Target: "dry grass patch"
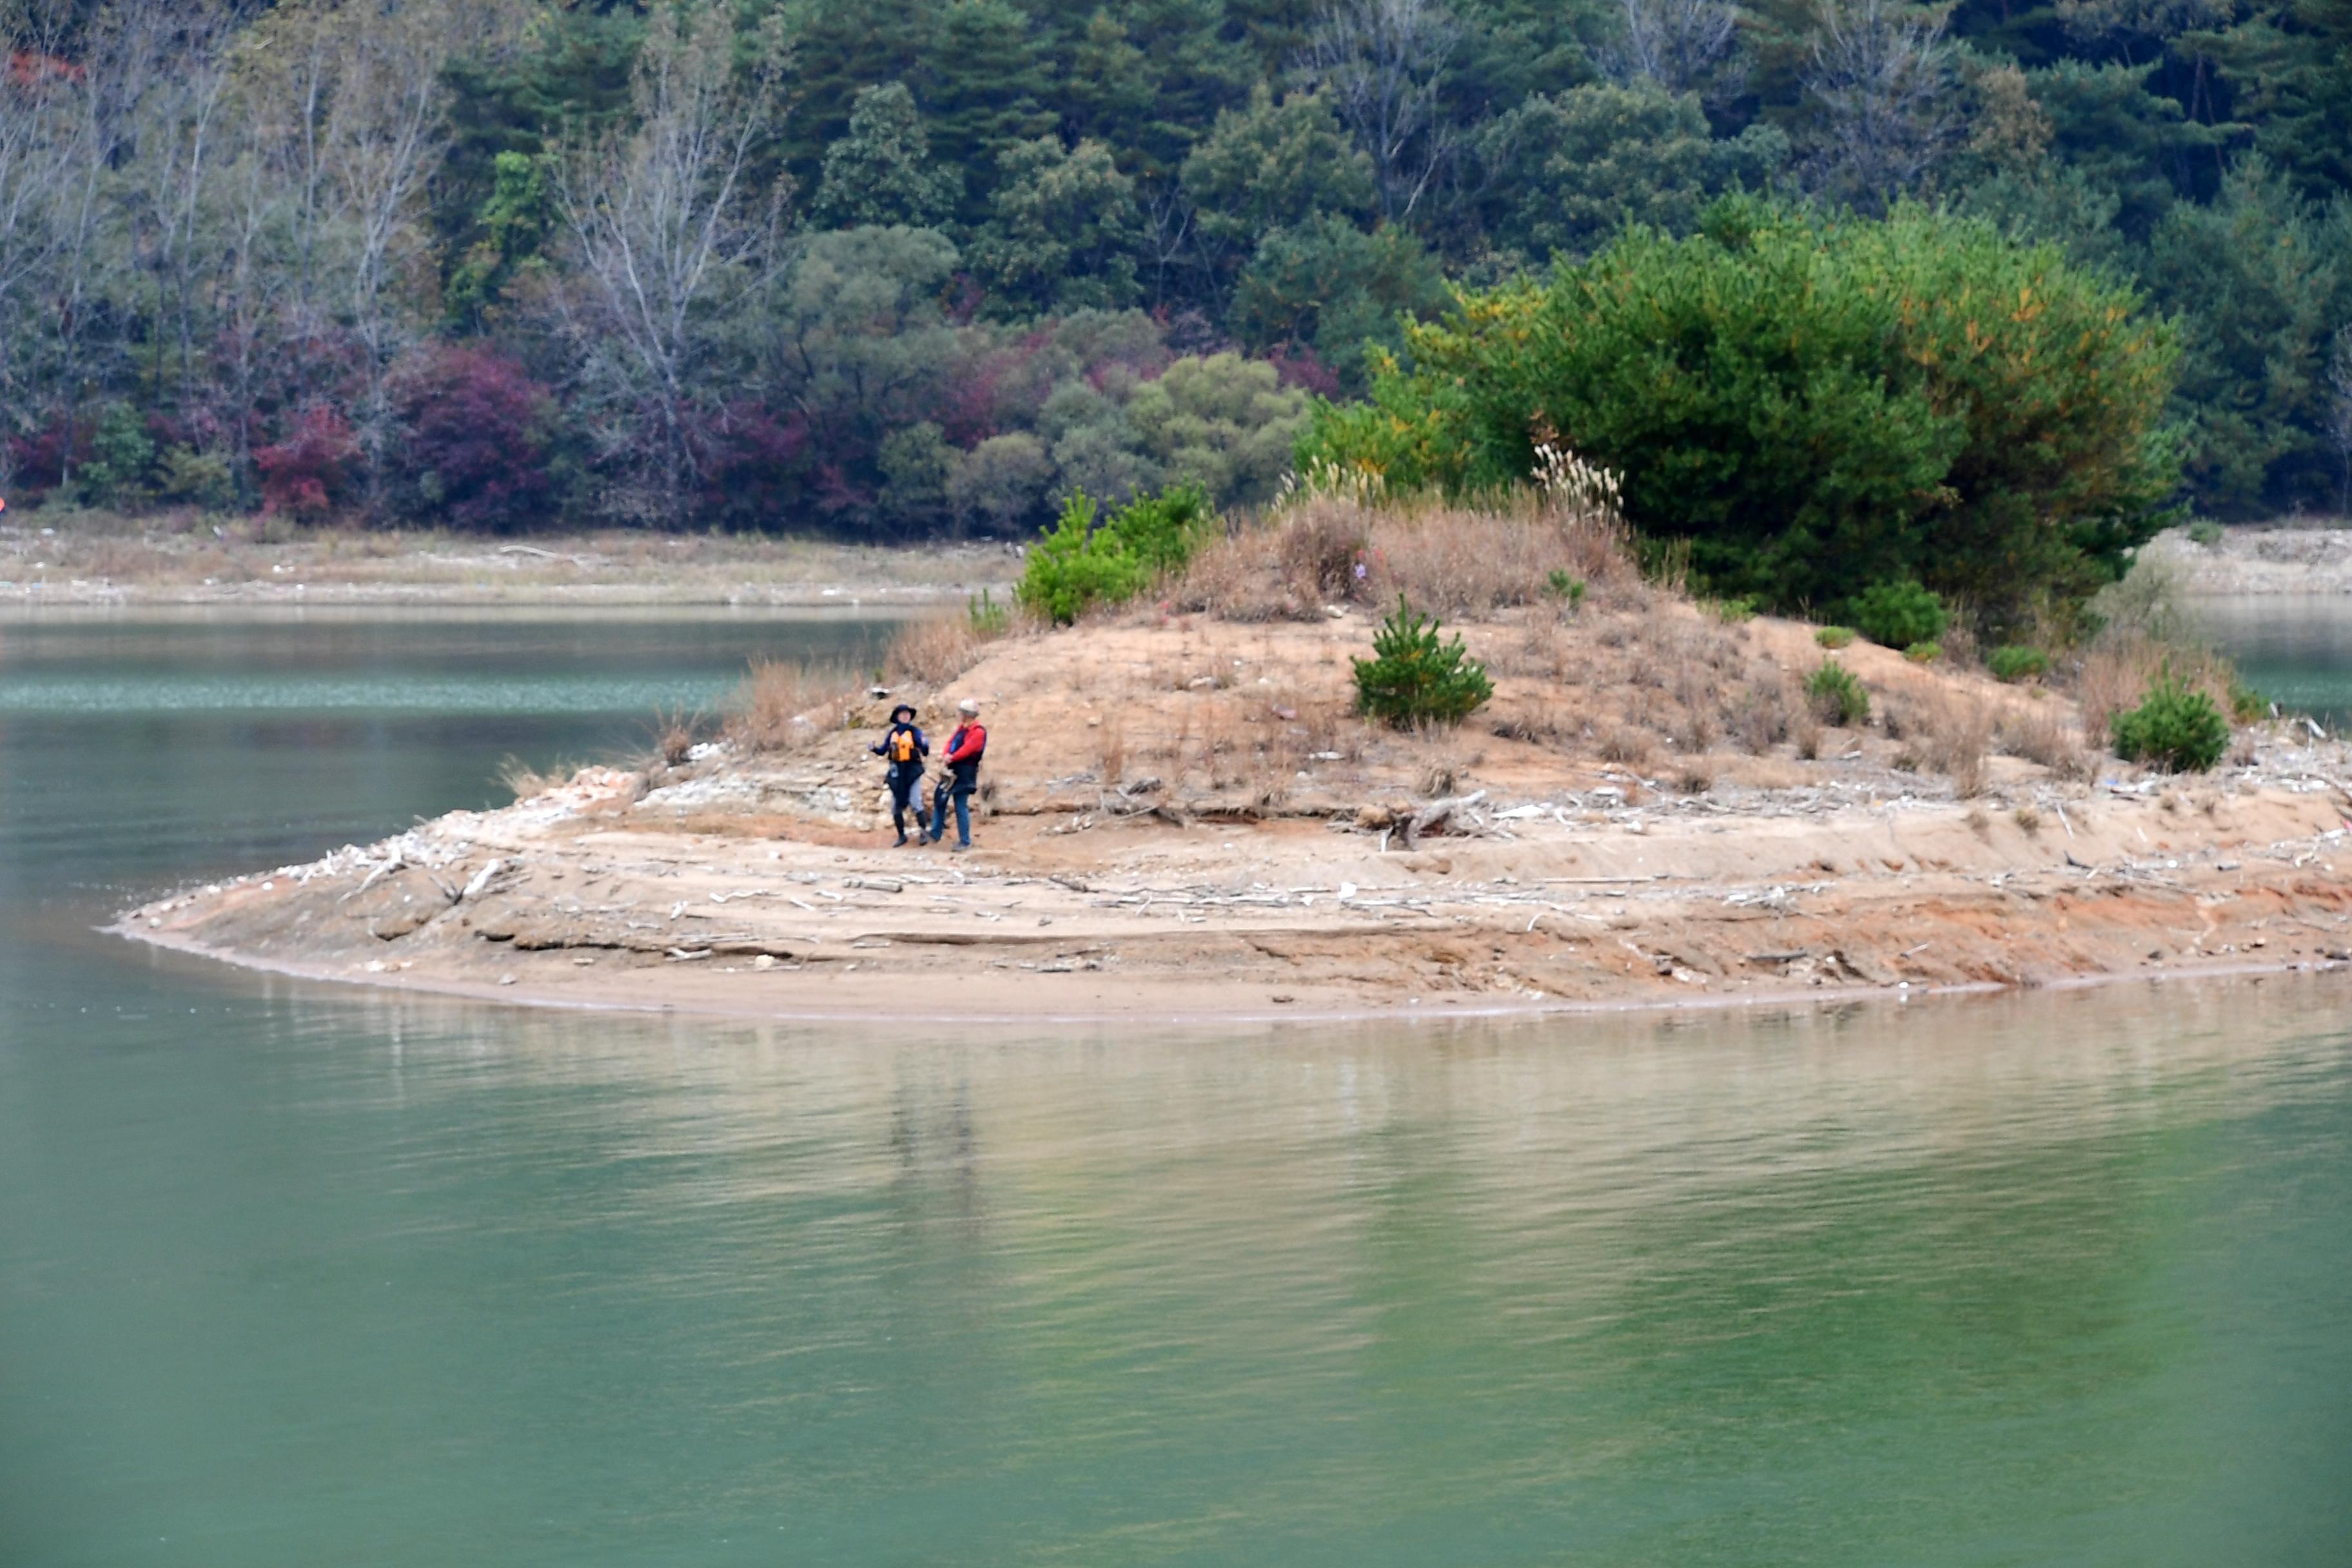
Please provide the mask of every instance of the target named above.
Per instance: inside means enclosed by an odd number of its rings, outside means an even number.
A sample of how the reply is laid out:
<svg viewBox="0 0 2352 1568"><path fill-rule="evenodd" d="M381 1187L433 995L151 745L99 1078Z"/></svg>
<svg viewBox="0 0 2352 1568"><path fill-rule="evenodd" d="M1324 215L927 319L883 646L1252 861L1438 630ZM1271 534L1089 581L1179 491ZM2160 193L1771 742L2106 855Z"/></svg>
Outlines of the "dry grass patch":
<svg viewBox="0 0 2352 1568"><path fill-rule="evenodd" d="M2236 671L2229 660L2210 648L2166 640L2146 634L2127 631L2101 636L2084 653L2074 683L2087 744L2104 746L2111 737L2110 726L2116 714L2138 707L2152 684L2168 670L2191 689L2203 692L2224 716L2232 714Z"/></svg>
<svg viewBox="0 0 2352 1568"><path fill-rule="evenodd" d="M1244 524L1198 554L1168 595L1171 606L1240 621L1314 620L1332 604L1388 605L1402 593L1416 608L1446 616L1475 616L1507 607L1568 603L1562 584L1581 583L1588 596L1639 584L1622 524L1608 512L1580 509L1532 491L1519 491L1487 507L1475 509L1414 497L1375 506L1342 497L1314 497L1286 508L1263 521Z"/></svg>
<svg viewBox="0 0 2352 1568"><path fill-rule="evenodd" d="M1983 794L1987 780L1987 758L1992 747L1996 717L1991 705L1970 693L1924 685L1888 699L1883 705L1885 728L1890 739L1906 742L1905 753L1896 760L1898 768L1906 761L1949 778L1956 795L1965 799Z"/></svg>
<svg viewBox="0 0 2352 1568"><path fill-rule="evenodd" d="M1996 740L2000 752L2040 764L2060 778L2073 779L2089 776L2092 758L2071 724L2061 714L2040 703L2011 704L2003 710L1996 721Z"/></svg>
<svg viewBox="0 0 2352 1568"><path fill-rule="evenodd" d="M498 764L497 776L501 785L510 791L516 801L528 800L567 784L576 770L570 764L559 763L546 769L539 768L509 754Z"/></svg>
<svg viewBox="0 0 2352 1568"><path fill-rule="evenodd" d="M863 685L845 670L786 661L755 662L738 695L738 705L725 726L729 738L750 752L778 753L802 750L827 735L853 723L864 697Z"/></svg>

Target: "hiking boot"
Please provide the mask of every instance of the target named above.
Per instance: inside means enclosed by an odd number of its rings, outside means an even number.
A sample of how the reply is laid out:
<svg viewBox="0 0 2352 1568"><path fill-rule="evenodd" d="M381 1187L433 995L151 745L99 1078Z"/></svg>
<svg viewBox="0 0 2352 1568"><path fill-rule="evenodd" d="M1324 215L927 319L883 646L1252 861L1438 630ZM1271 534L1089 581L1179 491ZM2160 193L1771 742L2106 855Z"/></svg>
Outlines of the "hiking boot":
<svg viewBox="0 0 2352 1568"><path fill-rule="evenodd" d="M903 832L899 832L892 847L906 847L909 842L909 837Z"/></svg>
<svg viewBox="0 0 2352 1568"><path fill-rule="evenodd" d="M970 843L961 842L951 847L950 853L961 854L969 852L972 847Z"/></svg>

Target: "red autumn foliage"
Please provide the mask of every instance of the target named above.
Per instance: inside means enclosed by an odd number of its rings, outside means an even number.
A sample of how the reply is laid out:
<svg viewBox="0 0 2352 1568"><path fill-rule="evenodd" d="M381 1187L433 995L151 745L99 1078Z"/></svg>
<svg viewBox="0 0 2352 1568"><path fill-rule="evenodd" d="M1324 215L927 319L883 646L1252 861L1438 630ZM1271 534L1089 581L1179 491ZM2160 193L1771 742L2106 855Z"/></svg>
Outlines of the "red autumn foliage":
<svg viewBox="0 0 2352 1568"><path fill-rule="evenodd" d="M291 423L284 440L254 452L254 463L259 472L265 515L288 514L309 521L325 515L346 487L350 466L360 454L360 446L344 416L331 405L318 405L302 411Z"/></svg>
<svg viewBox="0 0 2352 1568"><path fill-rule="evenodd" d="M1338 374L1322 363L1310 345L1287 343L1277 347L1267 358L1276 372L1279 384L1286 387L1298 387L1324 399L1336 399L1340 395L1341 384Z"/></svg>
<svg viewBox="0 0 2352 1568"><path fill-rule="evenodd" d="M552 489L546 437L553 395L516 360L488 346L441 343L426 348L403 363L394 378L392 401L404 433L398 460L414 480L413 492L431 518L460 529L504 532L530 526L546 514Z"/></svg>
<svg viewBox="0 0 2352 1568"><path fill-rule="evenodd" d="M40 427L26 434L9 437L9 453L16 487L29 499L36 498L60 483L68 453L68 424L63 416L55 416ZM72 424L72 461L78 466L89 458L90 431L88 420Z"/></svg>
<svg viewBox="0 0 2352 1568"><path fill-rule="evenodd" d="M793 517L809 480L804 459L811 440L805 417L795 412L780 416L757 404L740 403L729 406L701 440L706 511L730 527L752 529L774 526L779 520Z"/></svg>
<svg viewBox="0 0 2352 1568"><path fill-rule="evenodd" d="M52 82L79 83L87 78L87 68L60 58L36 51L20 49L10 53L6 68L11 81L19 88L29 88Z"/></svg>

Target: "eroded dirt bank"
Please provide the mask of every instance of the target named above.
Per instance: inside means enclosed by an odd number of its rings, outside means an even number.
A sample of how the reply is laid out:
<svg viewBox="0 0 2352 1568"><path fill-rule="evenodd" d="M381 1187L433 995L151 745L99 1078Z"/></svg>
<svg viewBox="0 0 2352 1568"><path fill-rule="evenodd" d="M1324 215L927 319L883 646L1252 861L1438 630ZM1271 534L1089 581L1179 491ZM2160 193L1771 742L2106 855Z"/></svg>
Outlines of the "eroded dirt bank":
<svg viewBox="0 0 2352 1568"><path fill-rule="evenodd" d="M1819 658L1803 628L1764 621L1726 629L1665 602L1569 628L1531 616L1469 628L1499 679L1479 731L1428 739L1370 731L1345 714L1345 656L1364 638L1360 616L1270 626L1166 616L1005 642L943 694L982 697L995 740L975 852L891 848L867 730L821 713L819 732L779 753L714 744L680 769L596 769L503 811L457 814L312 863L179 893L126 914L121 929L143 940L310 975L566 1004L806 1016L1154 1016L1666 1004L1905 986L2011 985L2195 968L2352 963L2352 757L2300 725L2246 734L2222 772L2193 781L2148 776L2069 747L2065 700L1907 665L1884 649L1844 654L1881 699L1872 725L1788 736L1748 715ZM2014 729L2047 759L1960 756L1958 784L1921 763L1970 726L1994 739ZM1681 746L1611 728L1641 690ZM1712 700L1750 726L1744 746L1704 721Z"/></svg>

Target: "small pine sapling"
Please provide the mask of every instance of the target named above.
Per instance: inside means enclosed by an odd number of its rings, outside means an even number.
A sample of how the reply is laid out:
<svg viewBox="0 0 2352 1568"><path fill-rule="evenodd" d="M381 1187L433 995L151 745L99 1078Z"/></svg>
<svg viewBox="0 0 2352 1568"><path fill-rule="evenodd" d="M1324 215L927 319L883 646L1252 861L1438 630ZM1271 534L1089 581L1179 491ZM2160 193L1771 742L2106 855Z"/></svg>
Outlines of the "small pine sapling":
<svg viewBox="0 0 2352 1568"><path fill-rule="evenodd" d="M1385 617L1373 639L1373 658L1353 660L1359 711L1400 729L1424 722L1454 725L1491 700L1494 689L1484 666L1468 657L1459 633L1449 641L1441 641L1439 622L1412 611L1401 594L1395 612Z"/></svg>

